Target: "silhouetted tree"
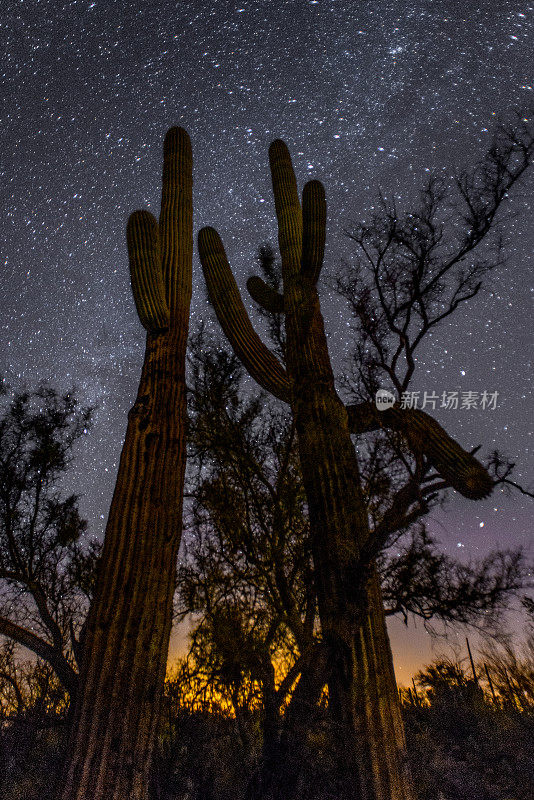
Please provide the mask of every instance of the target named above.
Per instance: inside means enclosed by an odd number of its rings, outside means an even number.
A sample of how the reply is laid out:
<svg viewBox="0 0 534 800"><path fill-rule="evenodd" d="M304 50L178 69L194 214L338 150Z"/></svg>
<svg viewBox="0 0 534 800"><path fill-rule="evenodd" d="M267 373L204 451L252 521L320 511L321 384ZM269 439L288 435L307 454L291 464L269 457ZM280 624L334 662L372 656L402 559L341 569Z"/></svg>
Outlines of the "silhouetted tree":
<svg viewBox="0 0 534 800"><path fill-rule="evenodd" d="M401 614L406 622L410 614L422 619L428 627L435 623L469 625L487 630L498 625L511 600L519 595L521 591L529 582L529 568L521 549L490 552L477 562L463 563L440 552L438 543L420 523L390 550L386 550L379 560L379 564L386 615Z"/></svg>
<svg viewBox="0 0 534 800"><path fill-rule="evenodd" d="M78 633L81 629L87 606L87 597L80 583L89 561L95 557L95 546L79 542L88 524L80 516L77 496L64 491L62 481L72 459L74 443L90 428L91 410L80 408L72 392L63 395L44 385L33 391L5 392L0 423L0 634L33 652L51 666L67 692L73 696L77 683L76 659L79 655Z"/></svg>

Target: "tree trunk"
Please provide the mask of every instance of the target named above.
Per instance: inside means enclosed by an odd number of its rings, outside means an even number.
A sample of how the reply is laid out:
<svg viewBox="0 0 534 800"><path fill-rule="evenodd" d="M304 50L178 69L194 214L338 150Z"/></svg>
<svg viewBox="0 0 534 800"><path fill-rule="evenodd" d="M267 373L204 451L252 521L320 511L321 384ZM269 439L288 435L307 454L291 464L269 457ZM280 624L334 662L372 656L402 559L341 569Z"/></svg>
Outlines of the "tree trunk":
<svg viewBox="0 0 534 800"><path fill-rule="evenodd" d="M269 704L265 702L266 710L263 727L263 745L261 759L257 772L252 777L247 788L246 800L296 800L305 795L306 766L309 758L308 737L313 728L318 712L318 704L328 675L329 649L321 643L314 647L308 659L304 662L299 680L293 691L288 705L281 719L277 701L273 697L270 705L271 713L267 714Z"/></svg>

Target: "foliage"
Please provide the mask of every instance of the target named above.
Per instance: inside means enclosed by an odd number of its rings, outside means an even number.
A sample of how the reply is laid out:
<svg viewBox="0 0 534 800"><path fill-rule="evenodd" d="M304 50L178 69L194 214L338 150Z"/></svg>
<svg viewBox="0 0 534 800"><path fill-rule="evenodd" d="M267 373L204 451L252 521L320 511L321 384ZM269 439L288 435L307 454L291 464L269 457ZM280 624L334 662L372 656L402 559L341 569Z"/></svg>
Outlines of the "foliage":
<svg viewBox="0 0 534 800"><path fill-rule="evenodd" d="M22 660L16 653L14 641L5 640L0 651L0 785L5 798L36 800L53 798L54 781L49 777L59 772L65 737L69 697L49 663L39 659Z"/></svg>
<svg viewBox="0 0 534 800"><path fill-rule="evenodd" d="M90 428L91 408L80 408L72 393L62 394L44 384L33 391L17 391L4 394L0 427L0 633L32 651L51 665L67 690L72 693L76 685L75 658L78 642L76 635L82 625L89 586L82 586L91 562L96 556L96 549L82 543L87 524L79 515L78 496L64 492L63 478L72 460L75 443Z"/></svg>
<svg viewBox="0 0 534 800"><path fill-rule="evenodd" d="M291 682L275 687L275 669L284 676L302 652L314 644L316 609L305 498L301 481L293 427L286 417L276 412L261 396L241 396L243 372L236 359L220 348L211 348L202 332L193 340L190 357L190 454L188 488L190 500L183 553L178 578L178 610L181 616L195 614L190 659L216 692L228 691L236 703L248 680L278 692L278 704L282 704Z"/></svg>
<svg viewBox="0 0 534 800"><path fill-rule="evenodd" d="M417 675L418 695L411 694L404 706L404 713L413 773L421 800L495 800L506 798L525 800L531 797L534 789L534 718L532 708L520 710L504 700L494 701L487 683L476 682L466 672L461 663L441 659ZM485 674L482 663L477 670L480 675ZM492 679L496 675L491 667Z"/></svg>
<svg viewBox="0 0 534 800"><path fill-rule="evenodd" d="M492 551L478 562L462 563L440 552L436 540L431 536L423 525L418 525L396 545L380 559L383 593L387 615L401 614L407 623L409 614L422 618L431 632L434 623L470 625L487 629L498 624L503 612L508 608L511 599L519 594L527 579L528 569L521 550Z"/></svg>
<svg viewBox="0 0 534 800"><path fill-rule="evenodd" d="M442 659L422 670L416 678L417 695L404 691L403 713L408 737L408 750L420 800L529 800L534 784L534 718L532 706L520 708L504 696L494 703L482 661L476 665L480 686L473 681L471 671L457 661ZM150 800L244 800L248 781L261 747L261 733L257 711L246 712L241 719L205 703L199 695L194 701L187 695L181 675L177 674L166 681L161 728L151 780ZM51 798L50 776L59 769L64 743L64 731L52 708L47 712L40 703L39 685L44 685L40 667L36 675L26 674L32 688L28 690L35 702L3 723L0 736L0 757L3 767L3 796L10 799L38 800ZM350 785L350 777L339 768L343 741L338 738L335 727L323 708L302 749L305 756L301 778L301 796L309 800L339 800ZM525 672L532 671L532 652L527 640L525 653L510 647L514 663L522 663ZM490 674L495 681L495 668L492 664Z"/></svg>

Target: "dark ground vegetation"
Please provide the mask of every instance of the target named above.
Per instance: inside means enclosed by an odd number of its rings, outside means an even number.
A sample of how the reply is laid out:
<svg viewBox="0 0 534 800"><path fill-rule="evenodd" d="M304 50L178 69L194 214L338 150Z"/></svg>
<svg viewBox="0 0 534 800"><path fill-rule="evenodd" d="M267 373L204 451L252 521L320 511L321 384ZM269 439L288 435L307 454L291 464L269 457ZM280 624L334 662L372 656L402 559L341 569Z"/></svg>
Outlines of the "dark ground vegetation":
<svg viewBox="0 0 534 800"><path fill-rule="evenodd" d="M414 687L402 691L402 705L412 769L420 800L530 800L534 787L534 692L533 639L522 655L510 648L487 654L477 667L480 676L478 686L472 678L471 668L453 660L440 659L417 675ZM212 698L185 696L178 679L166 683L164 720L152 777L151 800L242 800L261 747L261 708L251 709L238 719L225 712L223 703ZM35 664L19 674L22 693L20 708L3 708L0 746L2 796L11 800L46 800L53 797L54 779L61 764L66 727L64 694L47 667ZM340 744L324 706L306 743L306 756L302 764L300 800L331 800L343 798L344 780L351 781L338 770ZM494 698L487 680L484 663L492 679Z"/></svg>

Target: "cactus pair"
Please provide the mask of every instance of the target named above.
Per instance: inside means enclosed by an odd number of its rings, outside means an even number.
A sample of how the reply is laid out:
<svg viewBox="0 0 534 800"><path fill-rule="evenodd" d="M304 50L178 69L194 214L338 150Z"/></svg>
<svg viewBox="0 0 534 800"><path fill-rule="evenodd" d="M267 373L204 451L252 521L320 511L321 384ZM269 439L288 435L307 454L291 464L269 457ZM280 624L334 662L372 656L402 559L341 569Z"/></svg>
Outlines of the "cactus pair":
<svg viewBox="0 0 534 800"><path fill-rule="evenodd" d="M59 795L62 800L146 800L171 624L177 552L181 540L186 418L185 358L192 282L192 156L188 133L175 127L165 138L161 213L158 223L148 212L134 212L128 223L127 236L133 291L139 317L147 332L146 352L136 401L131 409L101 557L95 597L88 618L81 672L67 761ZM385 423L402 430L413 445L422 446L446 479L470 497L484 496L492 485L482 468L425 414L403 415L393 412L378 419L369 404L346 409L336 393L316 287L323 259L326 219L325 191L317 180L306 185L301 208L289 154L283 142L277 140L269 149L278 222L284 290L281 296L256 277L248 281L251 294L265 309L285 315L287 338L287 371L262 343L248 319L218 235L210 228L200 231L199 248L210 295L224 331L250 374L265 388L291 405L298 433L303 476L308 499L323 637L330 643L335 666L330 684L332 705L352 733L355 762L355 796L371 800L412 800L412 790L404 759L404 739L377 575L373 565L362 571L361 556L370 536L361 492L358 466L350 436Z"/></svg>

